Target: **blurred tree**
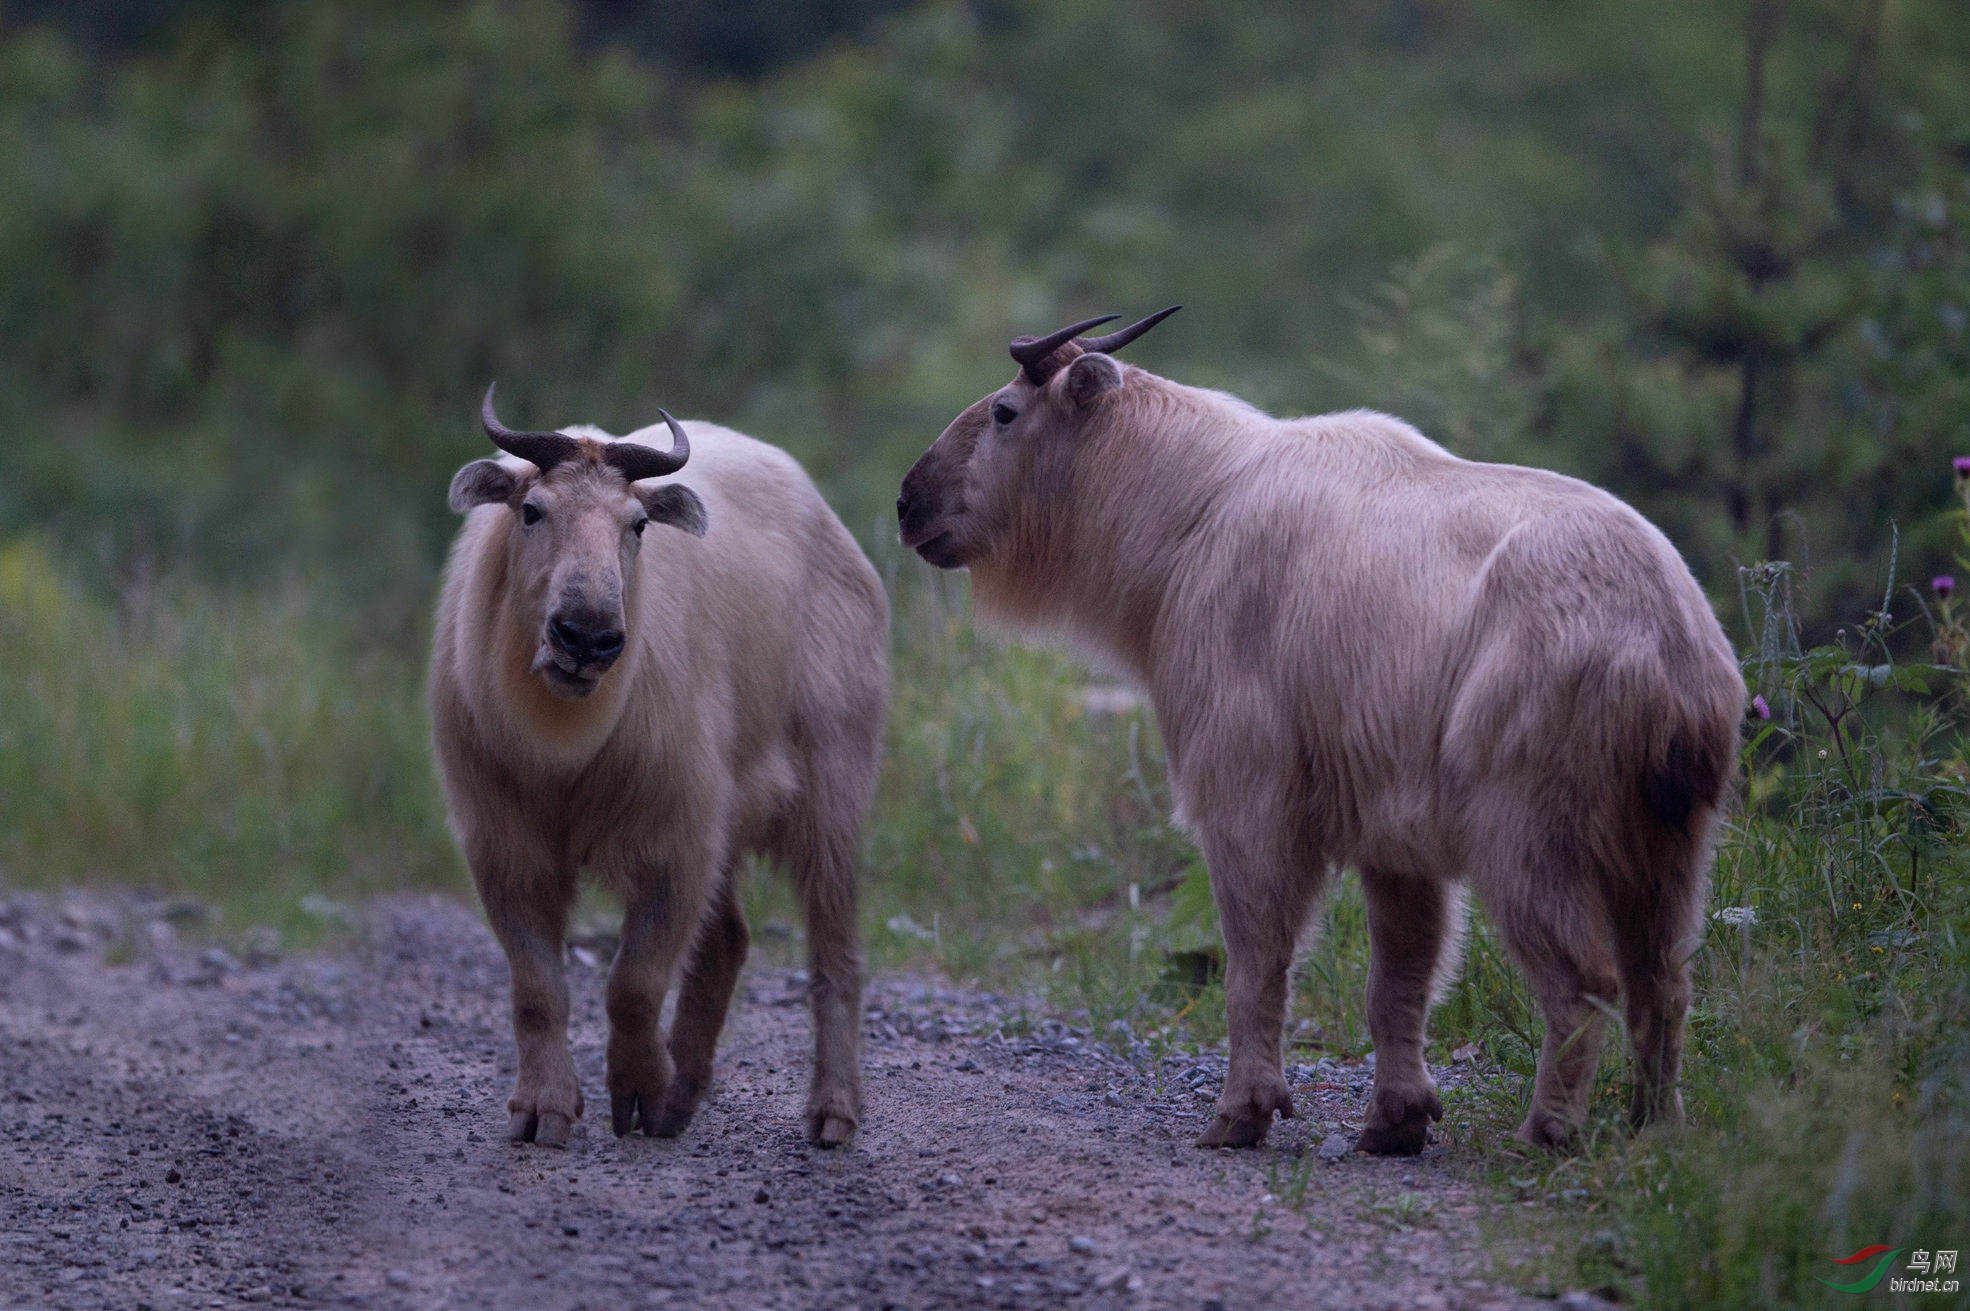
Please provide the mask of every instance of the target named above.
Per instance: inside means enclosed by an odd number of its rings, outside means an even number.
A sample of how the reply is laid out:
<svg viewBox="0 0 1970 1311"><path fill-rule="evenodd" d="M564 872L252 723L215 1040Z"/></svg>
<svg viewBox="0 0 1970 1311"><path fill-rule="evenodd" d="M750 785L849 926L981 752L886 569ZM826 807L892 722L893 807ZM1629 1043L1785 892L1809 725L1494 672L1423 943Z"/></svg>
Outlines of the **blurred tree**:
<svg viewBox="0 0 1970 1311"><path fill-rule="evenodd" d="M624 43L681 69L717 76L755 78L809 55L835 39L864 39L878 19L906 8L913 0L579 0L584 33L591 41Z"/></svg>
<svg viewBox="0 0 1970 1311"><path fill-rule="evenodd" d="M304 569L419 606L452 521L441 495L451 469L483 448L471 415L487 379L499 378L519 421L632 425L664 406L735 422L796 451L863 534L880 533L897 476L957 408L1009 375L1005 339L1089 312L1187 303L1184 316L1137 348L1143 364L1292 413L1366 402L1407 413L1461 449L1518 456L1586 473L1643 502L1719 583L1734 553L1763 553L1771 507L1811 517L1820 554L1868 550L1883 509L1920 501L1868 426L1914 382L1867 353L1846 297L1904 295L1875 259L1917 155L1884 98L1942 125L1970 122L1957 0L1902 0L1879 19L1879 47L1856 65L1855 10L1797 0L1767 60L1752 181L1726 146L1708 168L1678 169L1704 116L1742 97L1741 12L1680 0L1642 12L1626 1L1217 6L1204 0L936 0L830 8L830 45L754 80L683 74L611 37L657 11L589 12L574 0L359 0L322 5L185 2L180 21L145 47L101 54L8 8L0 52L0 421L22 438L0 444L0 533L36 524L112 564L145 554L247 577ZM1875 481L1871 506L1817 491L1855 467ZM1914 333L1919 313L1880 310L1881 333ZM1753 278L1747 255L1762 242L1786 267ZM1582 261L1585 232L1614 250L1656 254ZM1751 421L1732 447L1734 404L1748 394Z"/></svg>
<svg viewBox="0 0 1970 1311"><path fill-rule="evenodd" d="M680 70L712 76L755 78L810 55L836 39L864 39L878 20L907 7L914 0L576 0L581 35L591 46L622 44ZM116 55L168 46L186 25L229 11L240 15L265 6L269 0L10 0L3 12L8 27L51 26L82 48L102 54Z"/></svg>
<svg viewBox="0 0 1970 1311"><path fill-rule="evenodd" d="M1893 524L1915 530L1917 550L1933 550L1929 522L1948 481L1922 477L1921 459L1936 460L1934 435L1884 422L1879 385L1869 395L1865 346L1870 299L1903 299L1898 266L1880 239L1891 199L1881 180L1907 174L1913 163L1906 139L1883 108L1879 61L1887 8L1879 1L1819 10L1779 0L1750 0L1744 11L1745 88L1734 134L1709 133L1675 221L1639 257L1610 259L1606 267L1625 292L1625 306L1599 337L1576 338L1558 348L1551 431L1590 476L1629 493L1693 555L1706 576L1721 581L1734 561L1789 558L1817 567L1823 602L1836 614L1879 602L1884 549ZM1781 115L1771 105L1769 80L1782 37L1832 30L1836 17L1848 24L1843 48L1801 62L1815 89Z"/></svg>

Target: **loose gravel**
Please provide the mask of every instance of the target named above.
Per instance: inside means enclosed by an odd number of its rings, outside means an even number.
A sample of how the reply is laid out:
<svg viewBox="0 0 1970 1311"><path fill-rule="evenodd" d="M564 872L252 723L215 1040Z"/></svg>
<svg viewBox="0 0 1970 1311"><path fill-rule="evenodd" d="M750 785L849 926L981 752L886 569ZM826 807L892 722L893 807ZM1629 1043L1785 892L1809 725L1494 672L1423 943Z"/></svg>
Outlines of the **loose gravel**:
<svg viewBox="0 0 1970 1311"><path fill-rule="evenodd" d="M1288 1070L1299 1111L1260 1152L1204 1152L1192 1146L1225 1074L1222 1057L1162 1051L1126 1031L1091 1034L1013 999L908 977L877 976L867 996L864 1130L848 1151L810 1149L799 1126L811 1044L799 972L754 966L743 978L705 1106L680 1140L614 1139L606 1130L599 952L572 947L573 1040L591 1111L565 1152L503 1141L513 1062L503 958L472 910L442 898L376 902L342 947L281 959L269 939L222 949L186 945L176 927L197 909L131 898L18 896L0 902L0 1298L5 1308L178 1308L330 1305L381 1308L1188 1308L1520 1308L1548 1303L1487 1282L1476 1194L1440 1147L1415 1160L1376 1160L1348 1152L1369 1087L1366 1067L1322 1061Z"/></svg>

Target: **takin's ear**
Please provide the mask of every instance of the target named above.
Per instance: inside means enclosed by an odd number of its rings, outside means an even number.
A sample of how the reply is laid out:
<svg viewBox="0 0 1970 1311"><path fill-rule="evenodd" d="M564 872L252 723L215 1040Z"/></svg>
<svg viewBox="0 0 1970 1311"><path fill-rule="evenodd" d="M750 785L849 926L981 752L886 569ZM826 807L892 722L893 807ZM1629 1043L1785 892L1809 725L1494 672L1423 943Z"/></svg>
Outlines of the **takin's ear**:
<svg viewBox="0 0 1970 1311"><path fill-rule="evenodd" d="M1069 366L1064 386L1067 395L1077 407L1086 408L1102 393L1122 385L1122 368L1111 356L1101 353L1087 353L1075 358Z"/></svg>
<svg viewBox="0 0 1970 1311"><path fill-rule="evenodd" d="M687 487L677 484L664 484L636 493L651 520L668 524L700 538L704 537L708 528L707 509L698 494Z"/></svg>
<svg viewBox="0 0 1970 1311"><path fill-rule="evenodd" d="M511 499L519 484L519 476L495 459L482 459L464 465L452 479L448 495L449 506L456 513L463 514L480 505L491 503L503 503Z"/></svg>

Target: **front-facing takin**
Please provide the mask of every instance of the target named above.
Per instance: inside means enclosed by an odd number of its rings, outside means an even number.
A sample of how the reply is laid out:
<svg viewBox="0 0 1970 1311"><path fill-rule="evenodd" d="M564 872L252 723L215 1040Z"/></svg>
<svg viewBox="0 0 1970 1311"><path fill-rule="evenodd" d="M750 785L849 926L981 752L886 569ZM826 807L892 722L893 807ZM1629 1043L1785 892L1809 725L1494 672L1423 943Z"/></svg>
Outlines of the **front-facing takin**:
<svg viewBox="0 0 1970 1311"><path fill-rule="evenodd" d="M1278 421L1223 393L1184 387L1112 358L1162 314L1102 339L1076 339L1102 319L1012 345L1020 374L958 416L908 473L898 504L903 541L936 566L968 568L979 614L1017 630L1053 636L1119 667L1148 691L1163 735L1178 814L1206 855L1227 953L1230 1071L1203 1145L1253 1145L1293 1108L1281 1067L1282 1026L1294 945L1336 868L1359 870L1373 944L1366 1004L1378 1061L1360 1148L1414 1154L1443 1111L1422 1056L1427 1009L1460 963L1462 885L1473 887L1535 990L1546 1031L1522 1139L1548 1145L1567 1141L1586 1115L1606 1008L1621 1005L1633 1051L1632 1121L1679 1119L1678 1066L1713 828L1728 786L1745 690L1720 627L1686 566L1663 535L1617 499L1569 477L1458 459L1399 421L1369 412Z"/></svg>
<svg viewBox="0 0 1970 1311"><path fill-rule="evenodd" d="M519 1076L509 1105L511 1138L564 1145L584 1103L568 1044L563 944L581 873L589 872L620 893L627 911L606 986L608 1087L614 1132L677 1135L688 1125L711 1079L715 1046L749 941L734 879L746 852L770 854L790 869L807 919L816 1057L805 1117L810 1138L824 1146L847 1142L859 1124L860 961L853 886L860 825L875 783L888 690L886 597L871 565L797 465L781 451L712 424L668 425L667 452L645 442L659 427L616 440L593 428L518 433L498 423L488 391L482 421L506 457L467 463L451 482L450 505L467 518L449 559L436 623L430 680L434 743L453 830L510 967ZM666 991L680 961L685 969L667 1046L658 1025Z"/></svg>

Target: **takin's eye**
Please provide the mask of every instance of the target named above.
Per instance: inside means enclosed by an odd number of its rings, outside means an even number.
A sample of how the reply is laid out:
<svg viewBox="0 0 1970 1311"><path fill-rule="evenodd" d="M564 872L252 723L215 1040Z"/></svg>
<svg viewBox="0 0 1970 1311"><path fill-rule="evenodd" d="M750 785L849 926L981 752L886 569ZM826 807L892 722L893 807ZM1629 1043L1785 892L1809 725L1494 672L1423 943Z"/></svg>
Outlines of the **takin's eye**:
<svg viewBox="0 0 1970 1311"><path fill-rule="evenodd" d="M521 508L521 516L523 525L529 527L539 522L543 516L537 505L531 502L524 502Z"/></svg>
<svg viewBox="0 0 1970 1311"><path fill-rule="evenodd" d="M631 530L639 539L643 534L650 520L647 516L638 520L631 525Z"/></svg>
<svg viewBox="0 0 1970 1311"><path fill-rule="evenodd" d="M999 401L992 407L992 416L995 422L1002 427L1010 425L1018 416L1018 412L1011 405L1004 401Z"/></svg>

